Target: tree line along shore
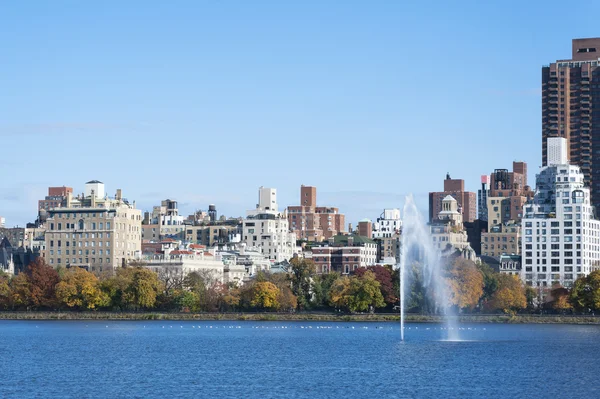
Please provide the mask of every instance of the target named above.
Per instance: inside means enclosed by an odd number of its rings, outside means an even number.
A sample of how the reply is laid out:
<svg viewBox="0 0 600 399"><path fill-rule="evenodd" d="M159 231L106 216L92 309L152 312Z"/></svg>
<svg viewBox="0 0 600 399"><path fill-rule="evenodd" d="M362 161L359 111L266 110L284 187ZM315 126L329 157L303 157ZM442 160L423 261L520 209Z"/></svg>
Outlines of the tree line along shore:
<svg viewBox="0 0 600 399"><path fill-rule="evenodd" d="M157 273L139 264L117 269L115 273L95 274L81 268L52 268L39 257L17 276L0 274L0 318L26 318L71 319L82 318L149 319L153 317L165 319L334 320L367 320L394 321L398 319L399 271L391 266L375 266L360 268L348 276L335 273L317 274L312 260L293 258L286 272L277 273L261 272L242 285L223 284L208 272L194 272L184 275L168 268ZM558 286L539 289L524 286L517 277L496 272L487 265L457 257L448 261L443 270L448 296L448 309L462 320L473 321L548 322L543 320L589 323L594 313L600 310L600 270L578 279L571 289ZM440 309L431 288L423 284L420 264L407 265L405 287L406 297L405 306L409 321L439 321Z"/></svg>

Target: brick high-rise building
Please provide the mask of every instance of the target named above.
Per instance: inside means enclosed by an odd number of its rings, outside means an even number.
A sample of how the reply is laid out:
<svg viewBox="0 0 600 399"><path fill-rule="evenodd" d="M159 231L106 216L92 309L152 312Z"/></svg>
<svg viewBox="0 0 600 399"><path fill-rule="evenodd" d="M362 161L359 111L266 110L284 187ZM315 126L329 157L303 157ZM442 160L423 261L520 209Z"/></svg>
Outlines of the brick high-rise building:
<svg viewBox="0 0 600 399"><path fill-rule="evenodd" d="M600 142L595 138L600 136L600 38L572 39L572 55L571 59L556 61L547 66L542 67L542 144L543 166L548 166L547 138L552 137L563 137L567 139L567 153L571 164L579 166L585 178L585 182L590 185L593 205L600 210Z"/></svg>
<svg viewBox="0 0 600 399"><path fill-rule="evenodd" d="M456 199L462 215L463 221L468 222L473 222L477 217L477 195L473 192L466 192L464 188L464 180L460 179L452 179L448 173L444 182L444 192L429 192L429 221L432 222L438 219L438 215L442 210L442 202L445 197L449 195Z"/></svg>
<svg viewBox="0 0 600 399"><path fill-rule="evenodd" d="M48 194L44 200L38 200L38 211L44 210L48 211L54 208L67 205L66 204L67 195L73 193L73 189L70 187L63 186L61 187L48 187Z"/></svg>
<svg viewBox="0 0 600 399"><path fill-rule="evenodd" d="M297 238L310 241L322 241L345 231L345 215L339 213L339 209L334 207L317 207L317 194L316 187L301 185L300 206L288 206L288 217L290 229L296 234Z"/></svg>

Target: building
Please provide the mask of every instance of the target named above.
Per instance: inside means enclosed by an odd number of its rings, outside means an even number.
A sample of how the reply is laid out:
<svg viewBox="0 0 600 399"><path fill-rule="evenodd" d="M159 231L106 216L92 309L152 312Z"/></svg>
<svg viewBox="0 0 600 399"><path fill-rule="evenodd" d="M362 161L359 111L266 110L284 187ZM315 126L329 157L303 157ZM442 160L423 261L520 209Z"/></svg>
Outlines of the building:
<svg viewBox="0 0 600 399"><path fill-rule="evenodd" d="M5 226L6 221L4 217L0 216L0 228L4 228Z"/></svg>
<svg viewBox="0 0 600 399"><path fill-rule="evenodd" d="M447 256L453 255L458 252L463 257L467 259L475 260L477 257L474 250L470 246L467 233L464 229L462 215L459 211L457 200L449 194L442 200L442 208L434 222L430 224L430 231L434 247L438 248L442 255Z"/></svg>
<svg viewBox="0 0 600 399"><path fill-rule="evenodd" d="M468 237L468 242L475 252L477 256L482 256L482 233L486 232L488 227L487 222L482 220L477 219L473 222L464 222L463 225Z"/></svg>
<svg viewBox="0 0 600 399"><path fill-rule="evenodd" d="M542 147L543 167L548 165L549 152L553 148L546 143L549 137L564 137L567 141L567 146L564 150L571 165L576 165L580 167L586 183L591 187L592 205L599 209L600 203L600 147L595 138L600 134L600 125L598 121L600 117L600 87L598 83L600 78L600 38L572 39L572 59L560 60L542 67Z"/></svg>
<svg viewBox="0 0 600 399"><path fill-rule="evenodd" d="M162 239L167 237L174 238L183 238L185 228L184 224L185 218L179 214L178 205L177 201L169 199L161 201L161 206L154 206L151 214L145 212L143 223L144 226L148 226L143 228L143 239L147 240Z"/></svg>
<svg viewBox="0 0 600 399"><path fill-rule="evenodd" d="M507 274L512 275L519 276L521 272L521 256L517 255L501 255L499 258L499 272L503 274Z"/></svg>
<svg viewBox="0 0 600 399"><path fill-rule="evenodd" d="M498 257L502 255L519 255L521 252L521 228L520 223L510 222L506 224L499 224L492 227L489 231L481 233L481 254L487 256Z"/></svg>
<svg viewBox="0 0 600 399"><path fill-rule="evenodd" d="M24 271L28 265L40 256L40 251L36 249L26 248L21 246L19 247L13 246L5 236L4 238L0 239L0 271L9 274L17 274Z"/></svg>
<svg viewBox="0 0 600 399"><path fill-rule="evenodd" d="M359 220L357 228L358 230L358 235L363 237L372 238L373 232L373 225L370 219L364 219L360 221Z"/></svg>
<svg viewBox="0 0 600 399"><path fill-rule="evenodd" d="M242 231L242 225L235 219L233 219L223 223L217 222L206 225L200 225L196 226L192 225L185 225L184 235L184 239L186 242L203 245L210 247L220 244L239 241Z"/></svg>
<svg viewBox="0 0 600 399"><path fill-rule="evenodd" d="M429 219L430 223L434 221L442 210L442 201L449 195L455 198L459 207L459 211L462 215L464 222L473 222L477 217L477 198L475 193L465 191L464 179L452 179L448 173L444 182L444 192L429 192Z"/></svg>
<svg viewBox="0 0 600 399"><path fill-rule="evenodd" d="M46 210L46 211L66 205L67 194L73 194L73 188L64 186L60 187L48 187L48 195L42 200L38 200L38 211Z"/></svg>
<svg viewBox="0 0 600 399"><path fill-rule="evenodd" d="M320 274L324 273L335 272L346 274L353 272L360 267L365 267L375 265L377 261L377 245L375 241L365 237L353 235L349 236L343 235L338 235L330 238L326 241L312 248L312 259L316 267L316 272Z"/></svg>
<svg viewBox="0 0 600 399"><path fill-rule="evenodd" d="M478 219L483 221L487 221L488 213L487 203L487 199L489 194L489 190L490 176L488 175L481 175L481 189L478 190Z"/></svg>
<svg viewBox="0 0 600 399"><path fill-rule="evenodd" d="M380 216L373 224L372 238L378 245L378 254L377 259L379 263L396 264L400 262L400 235L402 227L402 222L399 209L385 209Z"/></svg>
<svg viewBox="0 0 600 399"><path fill-rule="evenodd" d="M334 207L321 207L317 206L317 191L316 187L302 185L300 192L300 206L288 206L288 221L291 229L299 240L315 241L319 242L341 233L345 233L345 216L339 213L339 209Z"/></svg>
<svg viewBox="0 0 600 399"><path fill-rule="evenodd" d="M46 262L53 267L64 266L69 267L73 266L84 267L90 271L109 270L126 265L128 261L139 258L141 254L141 211L135 208L135 202L131 203L126 199L122 198L120 188L113 198L106 196L103 182L95 180L86 183L84 193L74 199L68 192L65 206L51 209L48 213L45 237L46 247L45 254Z"/></svg>
<svg viewBox="0 0 600 399"><path fill-rule="evenodd" d="M549 287L557 283L569 288L576 279L586 275L598 267L600 260L600 222L595 218L590 189L586 184L584 175L580 167L569 163L565 151L548 152L547 164L536 177L535 197L526 205L522 228L522 261L521 278L527 285L539 287ZM551 137L547 139L548 147L568 147L567 139Z"/></svg>
<svg viewBox="0 0 600 399"><path fill-rule="evenodd" d="M259 187L259 198L256 208L247 212L247 218L242 221L242 242L246 243L248 247L257 249L262 255L275 262L281 262L292 258L296 250L296 237L294 233L290 232L287 214L279 212L278 207L276 189L271 188Z"/></svg>

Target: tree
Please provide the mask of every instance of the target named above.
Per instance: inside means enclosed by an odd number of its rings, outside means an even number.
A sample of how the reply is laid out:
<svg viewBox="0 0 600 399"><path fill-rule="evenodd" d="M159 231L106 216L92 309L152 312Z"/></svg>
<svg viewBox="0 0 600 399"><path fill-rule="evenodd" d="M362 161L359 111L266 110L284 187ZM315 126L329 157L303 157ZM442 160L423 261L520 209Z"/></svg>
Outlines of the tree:
<svg viewBox="0 0 600 399"><path fill-rule="evenodd" d="M356 270L355 274L357 277L361 277L368 271L373 272L377 281L380 285L380 290L383 297L386 303L391 304L395 304L398 300L398 292L394 291L394 286L392 278L393 272L391 266L370 266L366 268L362 267Z"/></svg>
<svg viewBox="0 0 600 399"><path fill-rule="evenodd" d="M104 291L109 295L113 306L123 309L148 309L153 308L156 303L157 298L163 287L156 273L148 269L139 267L133 268L117 268L116 275L107 280L103 281L101 285Z"/></svg>
<svg viewBox="0 0 600 399"><path fill-rule="evenodd" d="M484 285L483 290L483 294L480 301L486 301L490 300L498 288L499 283L498 278L499 273L497 273L494 269L484 262L481 262L476 265L483 276Z"/></svg>
<svg viewBox="0 0 600 399"><path fill-rule="evenodd" d="M292 291L288 286L286 286L279 288L278 286L279 292L278 296L277 301L279 305L278 310L280 311L287 312L294 311L297 307L297 298Z"/></svg>
<svg viewBox="0 0 600 399"><path fill-rule="evenodd" d="M306 308L310 306L311 298L311 287L312 279L316 273L314 263L312 260L300 258L293 258L290 262L290 275L292 291L298 297L298 308Z"/></svg>
<svg viewBox="0 0 600 399"><path fill-rule="evenodd" d="M8 275L2 271L0 271L0 309L8 309L11 305L12 301L11 300L11 293L10 280Z"/></svg>
<svg viewBox="0 0 600 399"><path fill-rule="evenodd" d="M563 312L574 309L569 300L569 290L559 285L554 285L550 291L550 295L548 297L549 300L548 303L552 309L558 311Z"/></svg>
<svg viewBox="0 0 600 399"><path fill-rule="evenodd" d="M484 276L477 268L475 263L469 260L462 258L456 258L451 265L446 280L449 289L450 303L461 309L466 308L473 309L478 303L484 292Z"/></svg>
<svg viewBox="0 0 600 399"><path fill-rule="evenodd" d="M56 304L55 286L59 283L59 276L55 269L45 263L44 258L38 257L37 259L30 263L25 272L29 285L31 306L34 308L54 308Z"/></svg>
<svg viewBox="0 0 600 399"><path fill-rule="evenodd" d="M99 279L93 274L81 268L75 267L67 270L63 273L63 277L56 287L56 295L58 302L71 308L92 310L101 307L109 306L110 301L108 296L100 287Z"/></svg>
<svg viewBox="0 0 600 399"><path fill-rule="evenodd" d="M524 289L521 282L517 276L502 274L498 274L498 289L494 292L488 306L494 309L499 309L506 313L513 313L516 311L526 308L527 304Z"/></svg>
<svg viewBox="0 0 600 399"><path fill-rule="evenodd" d="M587 276L581 277L576 280L570 294L570 302L575 309L579 311L594 311L600 309L600 269L591 273Z"/></svg>
<svg viewBox="0 0 600 399"><path fill-rule="evenodd" d="M16 276L10 280L10 286L11 294L10 301L11 307L16 307L16 308L29 310L32 304L31 301L31 286L28 279L27 275L24 273L20 273Z"/></svg>
<svg viewBox="0 0 600 399"><path fill-rule="evenodd" d="M252 290L252 298L250 304L253 307L263 310L275 310L279 307L278 298L280 291L274 283L268 282L258 282L253 285Z"/></svg>
<svg viewBox="0 0 600 399"><path fill-rule="evenodd" d="M340 276L338 273L334 272L314 276L312 283L313 301L313 307L321 308L330 306L330 290L333 284Z"/></svg>
<svg viewBox="0 0 600 399"><path fill-rule="evenodd" d="M350 283L350 291L348 305L349 310L354 312L367 311L372 307L375 308L385 307L385 301L380 289L380 284L376 279L375 274L371 271L366 271L362 277L352 277Z"/></svg>
<svg viewBox="0 0 600 399"><path fill-rule="evenodd" d="M339 276L333 283L329 291L329 299L331 306L335 307L335 308L347 310L349 308L350 290L350 278L346 276Z"/></svg>

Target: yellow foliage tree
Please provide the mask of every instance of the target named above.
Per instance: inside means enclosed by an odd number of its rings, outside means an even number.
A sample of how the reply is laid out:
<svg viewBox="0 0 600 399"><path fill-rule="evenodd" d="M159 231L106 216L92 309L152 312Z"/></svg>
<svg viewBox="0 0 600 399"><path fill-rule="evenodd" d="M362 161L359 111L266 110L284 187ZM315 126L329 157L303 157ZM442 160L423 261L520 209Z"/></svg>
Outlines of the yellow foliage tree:
<svg viewBox="0 0 600 399"><path fill-rule="evenodd" d="M498 277L498 288L492 297L488 306L494 309L499 309L506 313L513 313L518 310L526 308L527 304L524 287L518 277L512 275L500 274Z"/></svg>
<svg viewBox="0 0 600 399"><path fill-rule="evenodd" d="M460 308L466 308L473 309L477 304L483 294L484 282L484 278L474 262L461 258L457 258L453 263L450 268L446 282L449 288L450 302Z"/></svg>
<svg viewBox="0 0 600 399"><path fill-rule="evenodd" d="M64 272L63 279L56 285L56 295L59 302L71 308L84 309L90 310L109 305L109 298L107 294L101 290L98 278L93 274L81 268L71 268Z"/></svg>
<svg viewBox="0 0 600 399"><path fill-rule="evenodd" d="M261 309L270 310L275 310L279 307L278 298L280 291L274 283L268 282L259 282L253 285L252 294L251 306Z"/></svg>
<svg viewBox="0 0 600 399"><path fill-rule="evenodd" d="M333 283L329 291L329 300L331 305L337 308L346 309L349 307L349 303L351 291L351 282L350 277L344 276L342 277L338 277Z"/></svg>

